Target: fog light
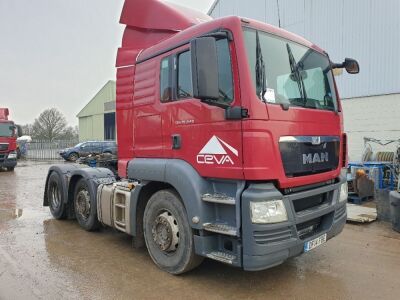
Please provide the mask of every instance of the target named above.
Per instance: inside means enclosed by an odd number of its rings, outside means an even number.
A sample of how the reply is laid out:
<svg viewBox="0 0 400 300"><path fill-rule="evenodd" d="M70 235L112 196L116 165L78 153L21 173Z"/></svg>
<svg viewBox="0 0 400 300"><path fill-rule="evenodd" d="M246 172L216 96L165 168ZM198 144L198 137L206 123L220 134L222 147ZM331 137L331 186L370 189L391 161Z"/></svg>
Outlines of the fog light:
<svg viewBox="0 0 400 300"><path fill-rule="evenodd" d="M286 210L284 204L282 200L271 200L273 201L257 202L250 202L250 207L251 217L252 223L257 223L261 224L274 223L283 222L288 220Z"/></svg>
<svg viewBox="0 0 400 300"><path fill-rule="evenodd" d="M347 201L348 197L348 186L347 182L346 182L341 185L340 190L339 202L343 202Z"/></svg>

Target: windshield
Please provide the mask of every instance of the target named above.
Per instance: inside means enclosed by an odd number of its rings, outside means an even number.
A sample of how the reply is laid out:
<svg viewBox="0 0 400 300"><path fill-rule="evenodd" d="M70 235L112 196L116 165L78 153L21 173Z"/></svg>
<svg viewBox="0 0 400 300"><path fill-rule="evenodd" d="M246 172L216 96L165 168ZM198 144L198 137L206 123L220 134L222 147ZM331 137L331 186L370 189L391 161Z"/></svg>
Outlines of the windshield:
<svg viewBox="0 0 400 300"><path fill-rule="evenodd" d="M260 31L248 28L244 28L244 35L249 65L255 89L260 100L274 104L278 104L286 106L297 106L316 109L337 111L337 99L334 87L334 83L330 63L328 57L307 47L285 39Z"/></svg>
<svg viewBox="0 0 400 300"><path fill-rule="evenodd" d="M0 137L13 137L14 135L14 127L12 123L0 123Z"/></svg>

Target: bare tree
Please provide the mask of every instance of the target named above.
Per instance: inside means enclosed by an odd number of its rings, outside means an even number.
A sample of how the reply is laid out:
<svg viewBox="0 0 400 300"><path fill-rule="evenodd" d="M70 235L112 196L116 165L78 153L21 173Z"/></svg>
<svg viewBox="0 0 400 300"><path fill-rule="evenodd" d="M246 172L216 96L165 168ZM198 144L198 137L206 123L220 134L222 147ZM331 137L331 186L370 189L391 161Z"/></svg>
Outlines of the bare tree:
<svg viewBox="0 0 400 300"><path fill-rule="evenodd" d="M55 108L51 108L44 111L40 114L38 118L34 120L33 127L33 137L36 139L40 139L52 141L58 139L62 138L63 133L64 133L67 126L66 120L63 114Z"/></svg>
<svg viewBox="0 0 400 300"><path fill-rule="evenodd" d="M33 125L31 124L24 124L26 125L22 125L22 129L23 135L32 136L33 134Z"/></svg>
<svg viewBox="0 0 400 300"><path fill-rule="evenodd" d="M69 126L67 127L66 127L62 134L60 138L63 140L78 140L79 136L79 131L78 126L72 127L74 126Z"/></svg>

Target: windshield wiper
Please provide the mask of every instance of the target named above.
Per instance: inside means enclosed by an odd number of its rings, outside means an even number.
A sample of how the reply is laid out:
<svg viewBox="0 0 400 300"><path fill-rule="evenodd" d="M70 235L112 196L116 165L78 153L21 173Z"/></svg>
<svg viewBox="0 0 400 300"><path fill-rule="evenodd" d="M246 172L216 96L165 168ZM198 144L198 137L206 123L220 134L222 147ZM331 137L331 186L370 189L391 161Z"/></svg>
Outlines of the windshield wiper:
<svg viewBox="0 0 400 300"><path fill-rule="evenodd" d="M261 48L258 31L256 31L256 64L255 68L256 74L256 88L257 94L260 98L262 101L266 102L266 100L264 97L265 94L267 89L266 83L265 64L264 62Z"/></svg>
<svg viewBox="0 0 400 300"><path fill-rule="evenodd" d="M295 76L295 81L297 82L301 98L303 99L303 103L304 107L306 106L307 96L304 83L301 75L299 71L299 67L293 55L290 45L286 42L287 51L288 53L290 66L292 74Z"/></svg>

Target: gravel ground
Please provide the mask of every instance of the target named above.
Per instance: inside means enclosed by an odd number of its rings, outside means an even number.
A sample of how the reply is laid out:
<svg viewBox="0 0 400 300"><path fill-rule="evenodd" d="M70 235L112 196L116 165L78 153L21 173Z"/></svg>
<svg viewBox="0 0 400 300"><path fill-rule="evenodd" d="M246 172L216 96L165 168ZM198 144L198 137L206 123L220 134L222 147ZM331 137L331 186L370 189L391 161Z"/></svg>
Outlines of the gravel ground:
<svg viewBox="0 0 400 300"><path fill-rule="evenodd" d="M400 292L400 235L392 230L388 224L377 222L367 225L353 225L347 224L342 234L311 252L290 260L282 265L269 270L258 272L245 272L207 259L198 269L182 276L172 276L157 269L144 249L136 250L131 247L131 238L107 228L93 234L81 230L75 221L58 221L53 219L48 209L42 207L44 183L49 164L41 163L21 162L13 173L0 172L0 299L189 299L368 299L398 299Z"/></svg>

